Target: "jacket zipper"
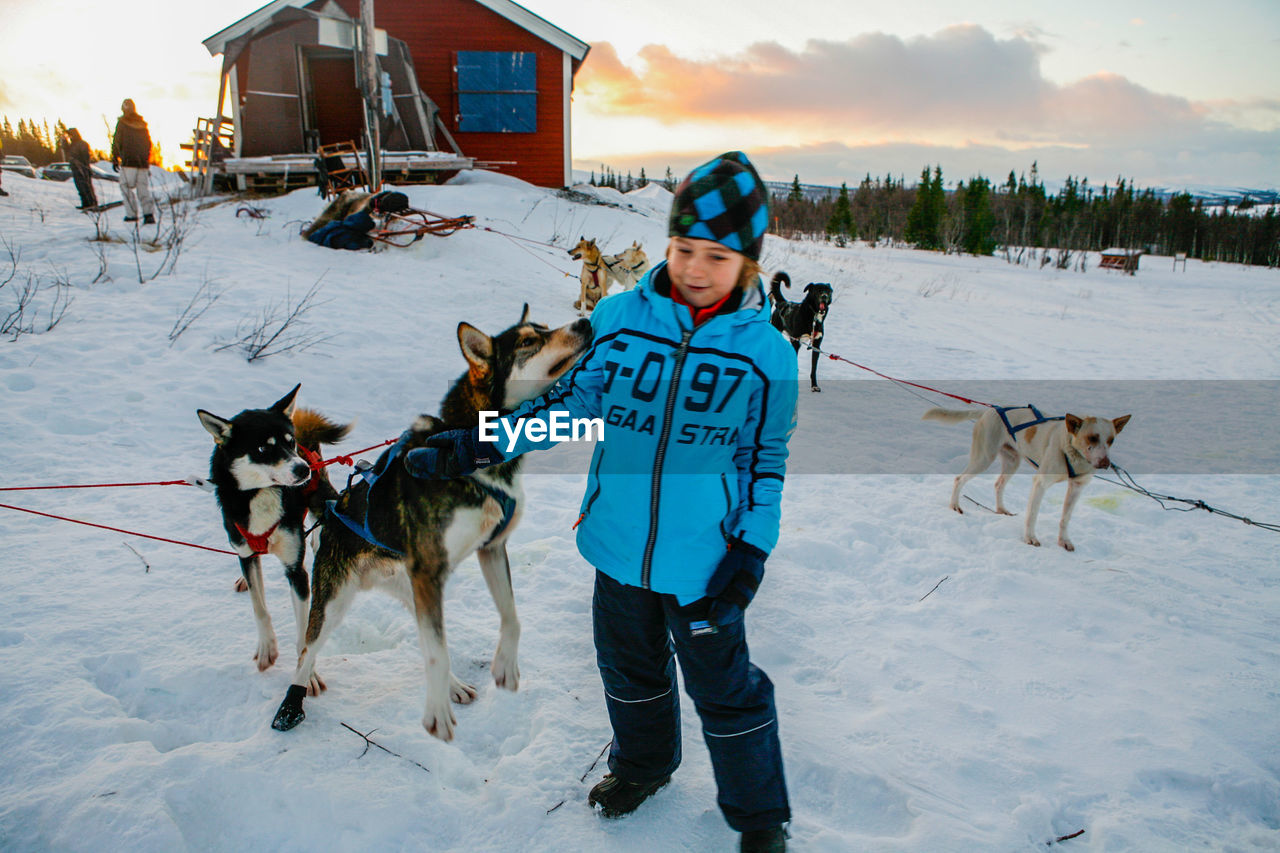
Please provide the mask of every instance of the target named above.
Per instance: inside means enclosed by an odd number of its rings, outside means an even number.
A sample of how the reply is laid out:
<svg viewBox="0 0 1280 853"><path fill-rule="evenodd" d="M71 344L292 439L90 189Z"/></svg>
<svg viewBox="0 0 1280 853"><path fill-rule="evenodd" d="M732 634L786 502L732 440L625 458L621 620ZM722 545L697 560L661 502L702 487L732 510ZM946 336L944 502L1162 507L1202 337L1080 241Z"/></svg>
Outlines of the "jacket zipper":
<svg viewBox="0 0 1280 853"><path fill-rule="evenodd" d="M687 354L689 341L694 332L694 329L682 330L681 341L675 357L670 389L666 402L663 425L655 455L651 489L651 517L649 533L642 564L641 588L650 589L651 562L657 538L661 484L661 472L671 429L675 405L679 390L678 383Z"/></svg>
<svg viewBox="0 0 1280 853"><path fill-rule="evenodd" d="M732 509L732 502L729 488L727 484L727 479L725 474L721 473L722 488L723 488L726 506L725 519ZM724 518L719 524L722 535L727 542L730 538L724 524Z"/></svg>
<svg viewBox="0 0 1280 853"><path fill-rule="evenodd" d="M594 503L601 491L601 485L598 472L602 462L605 449L602 446L593 466L593 472L597 478L597 484L596 488L588 499L579 517L571 529L576 529L588 515Z"/></svg>

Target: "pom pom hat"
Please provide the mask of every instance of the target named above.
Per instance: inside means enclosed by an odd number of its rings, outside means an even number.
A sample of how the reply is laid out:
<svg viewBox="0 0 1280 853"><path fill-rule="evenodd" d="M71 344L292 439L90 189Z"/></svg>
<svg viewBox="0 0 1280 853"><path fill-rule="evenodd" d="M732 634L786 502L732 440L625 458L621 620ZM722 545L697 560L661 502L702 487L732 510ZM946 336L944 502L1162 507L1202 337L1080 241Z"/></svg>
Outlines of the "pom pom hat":
<svg viewBox="0 0 1280 853"><path fill-rule="evenodd" d="M680 183L675 192L669 219L669 235L715 241L758 262L768 222L767 190L752 164L742 152L734 151L723 154L696 168Z"/></svg>

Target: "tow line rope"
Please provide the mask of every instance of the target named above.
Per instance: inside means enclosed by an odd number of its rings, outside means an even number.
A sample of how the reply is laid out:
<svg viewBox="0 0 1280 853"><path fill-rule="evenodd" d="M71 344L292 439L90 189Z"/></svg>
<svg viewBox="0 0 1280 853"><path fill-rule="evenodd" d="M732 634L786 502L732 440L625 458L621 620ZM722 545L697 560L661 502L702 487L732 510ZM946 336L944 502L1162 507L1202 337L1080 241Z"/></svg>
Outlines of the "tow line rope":
<svg viewBox="0 0 1280 853"><path fill-rule="evenodd" d="M1202 500L1183 498L1155 493L1139 485L1129 473L1113 462L1111 467L1121 479L1114 480L1098 474L1099 479L1128 489L1153 499L1165 510L1185 512L1200 509L1240 521L1248 525L1274 532L1280 532L1280 524L1262 522L1210 506ZM925 390L968 403L998 408L992 404L974 400L927 386L892 377L839 355L828 353L817 347L813 347L783 332L784 336L792 341L806 345L832 360L844 362L901 386L909 386ZM1189 504L1185 507L1167 506L1165 501ZM971 498L964 496L968 500L982 508L994 512ZM904 387L910 393L929 402L926 398Z"/></svg>
<svg viewBox="0 0 1280 853"><path fill-rule="evenodd" d="M17 506L0 503L0 509L7 509L43 517L153 540L234 556L240 556L232 551L91 522ZM188 479L159 481L15 487L0 487L0 491L27 491L73 489L184 485L209 489L209 482L201 478L193 477ZM323 460L313 453L305 456L310 467L318 473L326 466L338 463L354 468L353 457L394 443L398 439L390 439L363 449Z"/></svg>

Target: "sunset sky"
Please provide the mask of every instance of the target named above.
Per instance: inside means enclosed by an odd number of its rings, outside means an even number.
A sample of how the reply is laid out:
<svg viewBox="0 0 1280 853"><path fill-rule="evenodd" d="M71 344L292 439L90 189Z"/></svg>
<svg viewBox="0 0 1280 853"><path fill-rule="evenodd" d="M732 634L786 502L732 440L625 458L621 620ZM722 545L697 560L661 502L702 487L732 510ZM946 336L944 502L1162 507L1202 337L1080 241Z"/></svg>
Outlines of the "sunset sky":
<svg viewBox="0 0 1280 853"><path fill-rule="evenodd" d="M831 184L891 173L913 181L925 164L940 163L948 181L980 173L1000 179L1037 161L1042 177L1087 176L1095 184L1124 175L1146 186L1280 186L1280 1L1226 0L1217 3L1010 0L843 2L828 0L741 0L731 3L619 0L586 6L579 0L528 0L524 6L593 46L575 84L573 151L579 168L610 167L660 176L668 165L678 173L724 149L749 151L766 178ZM0 115L64 120L100 147L124 97L134 98L172 164L198 117L215 111L219 60L209 57L200 41L263 4L257 0L229 0L220 4L116 0L108 5L82 0L0 0Z"/></svg>

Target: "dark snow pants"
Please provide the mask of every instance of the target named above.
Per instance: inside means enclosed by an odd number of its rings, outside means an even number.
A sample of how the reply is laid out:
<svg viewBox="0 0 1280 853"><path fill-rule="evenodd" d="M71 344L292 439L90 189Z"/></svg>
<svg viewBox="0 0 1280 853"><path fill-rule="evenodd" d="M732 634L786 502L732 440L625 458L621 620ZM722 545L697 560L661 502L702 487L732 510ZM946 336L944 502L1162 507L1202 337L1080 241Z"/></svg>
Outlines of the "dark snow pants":
<svg viewBox="0 0 1280 853"><path fill-rule="evenodd" d="M742 618L720 627L715 633L692 636L690 623L706 619L706 598L681 608L674 597L623 584L597 570L593 607L594 638L614 738L609 757L609 768L620 780L644 783L672 774L681 761L679 698L674 665L679 660L685 688L699 714L718 789L717 802L728 824L739 832L776 826L790 820L772 685L766 674L750 662Z"/></svg>

